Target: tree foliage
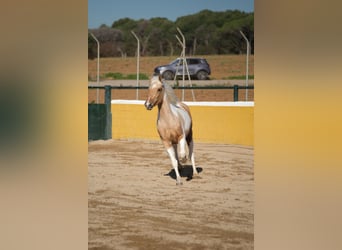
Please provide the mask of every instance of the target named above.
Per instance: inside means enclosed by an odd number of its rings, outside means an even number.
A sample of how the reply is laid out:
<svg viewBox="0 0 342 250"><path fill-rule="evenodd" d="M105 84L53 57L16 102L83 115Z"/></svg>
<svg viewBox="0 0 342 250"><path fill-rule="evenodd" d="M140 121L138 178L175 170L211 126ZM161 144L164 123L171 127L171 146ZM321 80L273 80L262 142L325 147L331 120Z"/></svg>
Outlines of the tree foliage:
<svg viewBox="0 0 342 250"><path fill-rule="evenodd" d="M195 14L180 17L174 22L162 17L152 18L148 20L144 19L136 20L129 18L120 19L114 22L111 27L102 24L99 28L90 30L97 38L100 42L100 57L133 56L136 54L137 42L131 31L135 32L139 38L140 42L140 56L167 56L179 55L181 52L181 47L176 38L176 34L180 37L176 28L179 27L185 36L186 42L186 55L229 54L240 54L246 52L246 43L240 33L241 30L250 42L252 55L254 52L254 13L247 13L236 10L228 10L221 12L216 12L208 10L204 10ZM88 57L92 58L96 57L96 43L92 37L88 35Z"/></svg>

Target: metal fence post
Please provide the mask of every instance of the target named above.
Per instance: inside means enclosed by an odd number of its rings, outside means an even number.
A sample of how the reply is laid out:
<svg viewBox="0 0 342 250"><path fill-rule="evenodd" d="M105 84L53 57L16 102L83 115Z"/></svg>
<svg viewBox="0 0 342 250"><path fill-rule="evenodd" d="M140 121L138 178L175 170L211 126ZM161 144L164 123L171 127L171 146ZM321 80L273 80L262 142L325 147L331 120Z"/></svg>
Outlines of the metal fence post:
<svg viewBox="0 0 342 250"><path fill-rule="evenodd" d="M139 39L135 33L133 32L135 31L131 31L131 32L136 39L137 41L137 74L136 87L137 85L136 94L136 100L140 99L139 98L139 88L138 88L140 84L139 83L139 78L140 74L139 70L140 54L140 43Z"/></svg>
<svg viewBox="0 0 342 250"><path fill-rule="evenodd" d="M99 72L100 68L99 64L100 60L100 44L97 38L91 33L89 34L93 37L97 44L97 85L99 85L99 80L100 74ZM99 90L97 87L97 92L96 97L97 95L96 102L98 105L99 101Z"/></svg>
<svg viewBox="0 0 342 250"><path fill-rule="evenodd" d="M249 65L249 61L248 57L249 59L250 44L247 38L241 30L240 32L241 34L246 41L247 45L246 60L246 86L245 101L249 100L248 99L248 79Z"/></svg>
<svg viewBox="0 0 342 250"><path fill-rule="evenodd" d="M233 88L234 86L234 102L238 101L238 88L239 90L238 85L234 85Z"/></svg>
<svg viewBox="0 0 342 250"><path fill-rule="evenodd" d="M106 114L106 122L105 135L105 139L111 139L112 137L112 121L111 104L111 87L110 85L106 85L105 88L105 96Z"/></svg>

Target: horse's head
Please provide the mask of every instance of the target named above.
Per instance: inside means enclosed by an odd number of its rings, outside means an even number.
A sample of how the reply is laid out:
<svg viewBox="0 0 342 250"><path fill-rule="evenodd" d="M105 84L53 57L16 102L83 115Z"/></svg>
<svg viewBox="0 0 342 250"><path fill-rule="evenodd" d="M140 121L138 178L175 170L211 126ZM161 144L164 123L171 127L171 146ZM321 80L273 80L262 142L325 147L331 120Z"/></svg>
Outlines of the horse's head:
<svg viewBox="0 0 342 250"><path fill-rule="evenodd" d="M155 105L157 105L162 102L164 93L164 88L163 84L161 80L161 76L160 75L158 76L153 76L153 78L151 80L148 91L148 96L144 104L147 110L152 110Z"/></svg>

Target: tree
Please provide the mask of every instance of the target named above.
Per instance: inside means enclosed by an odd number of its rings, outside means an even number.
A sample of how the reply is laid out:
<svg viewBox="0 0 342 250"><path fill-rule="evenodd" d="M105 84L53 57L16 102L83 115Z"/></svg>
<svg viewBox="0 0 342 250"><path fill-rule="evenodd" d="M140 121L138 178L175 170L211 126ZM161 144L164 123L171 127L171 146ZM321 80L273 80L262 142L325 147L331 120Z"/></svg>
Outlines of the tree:
<svg viewBox="0 0 342 250"><path fill-rule="evenodd" d="M136 40L131 33L132 29L140 39L141 56L152 55L150 56L180 54L181 48L175 36L178 34L176 28L179 27L182 31L186 39L186 55L203 54L238 54L246 52L246 43L239 31L242 30L250 42L251 46L251 53L254 54L254 13L247 13L236 10L229 10L218 12L208 10L204 10L195 14L180 17L174 22L162 17L147 19L134 20L130 18L123 18L116 21L109 27L103 24L97 29L92 30L101 43L101 57L118 56L134 56L136 53ZM96 51L96 44L92 38L88 38L88 57L93 58Z"/></svg>
<svg viewBox="0 0 342 250"><path fill-rule="evenodd" d="M172 56L174 52L174 46L176 41L175 36L176 30L175 26L173 22L165 18L163 18L157 17L159 18L154 18L150 19L150 23L151 27L150 31L151 35L150 38L149 49L150 53L154 55L158 55L158 54L162 56L166 54L170 54Z"/></svg>
<svg viewBox="0 0 342 250"><path fill-rule="evenodd" d="M110 28L105 26L101 26L101 27L102 28L90 30L99 41L101 45L100 46L100 56L103 57L110 56L112 57L121 55L120 50L122 46L123 42L123 35L121 30L115 29Z"/></svg>

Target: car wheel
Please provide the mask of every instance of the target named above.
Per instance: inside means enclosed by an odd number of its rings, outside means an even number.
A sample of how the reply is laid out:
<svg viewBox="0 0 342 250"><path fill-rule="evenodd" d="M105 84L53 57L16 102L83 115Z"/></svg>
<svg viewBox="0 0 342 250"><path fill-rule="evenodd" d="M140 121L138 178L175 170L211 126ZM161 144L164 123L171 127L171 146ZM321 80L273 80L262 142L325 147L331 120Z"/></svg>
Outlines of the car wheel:
<svg viewBox="0 0 342 250"><path fill-rule="evenodd" d="M200 70L202 71L197 72L196 76L198 80L206 80L208 77L208 73L206 71Z"/></svg>
<svg viewBox="0 0 342 250"><path fill-rule="evenodd" d="M169 71L165 71L162 75L162 77L166 80L173 80L174 79L174 75L173 72Z"/></svg>

